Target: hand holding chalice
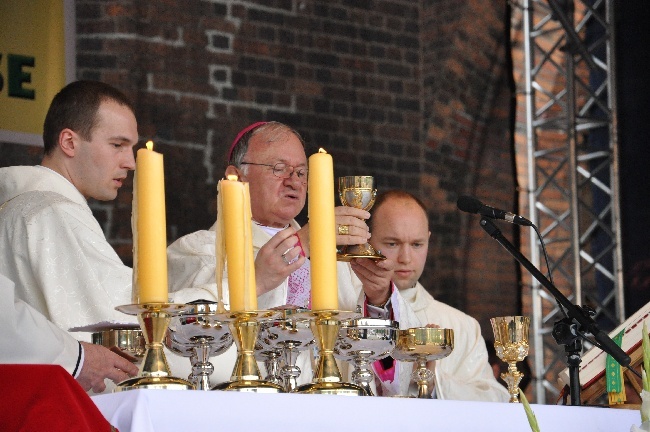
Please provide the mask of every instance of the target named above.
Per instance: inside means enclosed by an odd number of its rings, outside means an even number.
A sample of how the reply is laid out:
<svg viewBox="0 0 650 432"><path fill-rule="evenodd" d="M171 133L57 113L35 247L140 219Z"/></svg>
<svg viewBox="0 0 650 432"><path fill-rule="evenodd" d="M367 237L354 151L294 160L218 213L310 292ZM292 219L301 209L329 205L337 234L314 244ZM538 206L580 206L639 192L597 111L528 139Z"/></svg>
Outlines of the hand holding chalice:
<svg viewBox="0 0 650 432"><path fill-rule="evenodd" d="M356 208L367 211L371 209L375 201L377 191L374 187L374 178L371 176L346 176L338 178L338 186L341 203L345 206ZM338 261L347 261L356 258L386 259L383 255L366 242L365 244L342 246L337 256ZM340 225L336 227L339 235L344 235L349 234L349 225Z"/></svg>

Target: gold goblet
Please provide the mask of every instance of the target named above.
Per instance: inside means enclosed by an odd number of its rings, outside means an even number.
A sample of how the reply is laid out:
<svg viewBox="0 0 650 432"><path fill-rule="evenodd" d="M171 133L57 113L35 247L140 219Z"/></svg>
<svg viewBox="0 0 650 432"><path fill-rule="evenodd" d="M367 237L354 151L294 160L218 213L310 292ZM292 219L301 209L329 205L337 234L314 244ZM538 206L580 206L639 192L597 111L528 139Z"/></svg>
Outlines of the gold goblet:
<svg viewBox="0 0 650 432"><path fill-rule="evenodd" d="M530 321L528 317L522 316L505 316L490 319L495 338L494 344L496 353L500 359L508 364L508 372L501 373L501 377L507 384L511 403L519 403L519 384L524 374L517 370L516 363L519 361L523 361L528 354L529 346L528 342L529 328Z"/></svg>
<svg viewBox="0 0 650 432"><path fill-rule="evenodd" d="M374 178L371 176L346 176L338 178L339 185L338 187L340 200L343 205L368 211L372 208L376 197L376 189L374 189ZM338 260L347 262L354 258L386 259L383 255L374 249L367 241L364 245L351 245L343 246L337 255ZM338 227L341 234L341 227Z"/></svg>
<svg viewBox="0 0 650 432"><path fill-rule="evenodd" d="M396 360L401 361L417 362L417 368L412 375L412 379L418 384L418 398L431 398L432 387L428 387L430 382L435 386L433 372L427 368L427 361L440 359L448 356L453 351L454 343L454 336L453 329L449 329L427 327L413 328L399 331L396 346L391 356Z"/></svg>

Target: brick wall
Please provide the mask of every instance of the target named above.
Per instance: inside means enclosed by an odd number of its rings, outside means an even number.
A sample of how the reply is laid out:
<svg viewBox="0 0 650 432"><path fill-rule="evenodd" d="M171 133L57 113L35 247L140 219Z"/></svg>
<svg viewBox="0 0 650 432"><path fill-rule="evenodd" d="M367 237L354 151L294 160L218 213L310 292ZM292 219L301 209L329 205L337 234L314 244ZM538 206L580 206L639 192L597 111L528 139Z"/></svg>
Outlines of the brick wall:
<svg viewBox="0 0 650 432"><path fill-rule="evenodd" d="M97 1L77 0L77 78L99 79L116 85L135 99L141 139L153 139L165 157L169 240L213 224L215 185L225 169L224 156L233 137L243 127L257 120L278 120L294 126L306 138L309 154L322 146L335 157L335 175L374 175L379 189L404 188L422 197L429 208L432 234L429 265L422 280L435 296L476 316L490 336L488 317L518 312L516 269L510 256L478 227L478 216L459 213L455 205L458 195L471 194L496 207L513 208L514 176L508 122L510 95L506 80L503 1L452 2L399 0L295 0L241 1L237 0ZM93 208L124 261L131 263L130 186L127 182L115 203L93 203ZM0 143L0 165L39 162L38 148ZM512 227L506 226L503 233L513 235Z"/></svg>

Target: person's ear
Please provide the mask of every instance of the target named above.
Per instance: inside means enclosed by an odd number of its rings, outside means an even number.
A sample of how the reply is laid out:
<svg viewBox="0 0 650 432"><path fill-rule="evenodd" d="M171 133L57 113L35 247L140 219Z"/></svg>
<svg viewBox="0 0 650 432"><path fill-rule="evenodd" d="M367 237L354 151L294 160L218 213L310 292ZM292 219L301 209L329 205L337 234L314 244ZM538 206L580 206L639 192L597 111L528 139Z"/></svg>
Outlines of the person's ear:
<svg viewBox="0 0 650 432"><path fill-rule="evenodd" d="M64 128L59 134L58 141L58 146L63 152L65 154L70 157L74 156L77 146L77 142L78 136L75 132L68 128Z"/></svg>
<svg viewBox="0 0 650 432"><path fill-rule="evenodd" d="M242 171L238 168L233 165L229 165L225 170L225 174L226 178L230 175L232 175L236 176L241 180L244 175Z"/></svg>

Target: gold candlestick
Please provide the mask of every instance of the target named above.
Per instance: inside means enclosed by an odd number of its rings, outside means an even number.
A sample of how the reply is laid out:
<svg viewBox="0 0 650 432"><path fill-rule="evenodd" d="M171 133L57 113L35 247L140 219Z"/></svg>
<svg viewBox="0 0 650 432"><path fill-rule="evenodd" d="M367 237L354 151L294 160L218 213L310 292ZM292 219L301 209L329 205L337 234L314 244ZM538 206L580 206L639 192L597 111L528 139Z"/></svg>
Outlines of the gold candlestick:
<svg viewBox="0 0 650 432"><path fill-rule="evenodd" d="M520 316L504 316L490 319L495 338L495 350L498 357L503 361L508 363L508 373L501 373L501 378L507 383L510 396L510 403L519 403L519 384L524 374L518 371L516 365L517 361L523 361L528 354L529 347L528 343L529 325L530 321L528 317Z"/></svg>
<svg viewBox="0 0 650 432"><path fill-rule="evenodd" d="M182 312L187 306L183 304L161 303L146 303L117 306L115 310L131 315L137 315L145 340L146 351L140 367L139 375L121 382L116 386L116 391L120 391L145 388L154 389L187 390L196 388L188 381L172 376L163 349L163 342L171 317Z"/></svg>
<svg viewBox="0 0 650 432"><path fill-rule="evenodd" d="M367 392L360 386L343 381L334 356L334 349L339 333L340 321L358 317L359 314L350 312L334 310L317 310L309 312L311 316L310 326L316 342L319 354L318 364L314 374L314 382L297 387L296 392L310 394L333 394L349 396L367 396Z"/></svg>
<svg viewBox="0 0 650 432"><path fill-rule="evenodd" d="M219 384L213 387L212 390L242 391L247 392L274 393L284 393L283 386L268 381L262 380L254 352L259 330L260 321L274 320L280 313L276 311L242 311L217 314L222 323L227 321L237 348L237 359L231 377L231 381Z"/></svg>

